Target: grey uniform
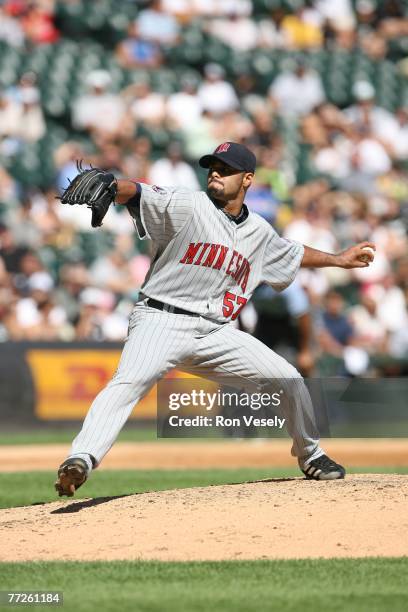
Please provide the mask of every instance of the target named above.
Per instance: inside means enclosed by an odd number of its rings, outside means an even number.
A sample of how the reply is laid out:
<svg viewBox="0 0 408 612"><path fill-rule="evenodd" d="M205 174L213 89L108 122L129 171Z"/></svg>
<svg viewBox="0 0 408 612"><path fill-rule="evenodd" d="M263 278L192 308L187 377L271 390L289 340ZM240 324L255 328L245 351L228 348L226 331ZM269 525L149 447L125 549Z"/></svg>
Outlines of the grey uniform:
<svg viewBox="0 0 408 612"><path fill-rule="evenodd" d="M234 379L256 385L271 379L284 379L289 381L285 390L287 400L282 406L288 430L293 439L292 453L301 459L321 456L310 397L302 378L295 368L252 336L238 330L231 324L261 282L281 291L292 282L299 268L304 252L304 245L281 238L269 224L244 206L239 222L229 217L210 200L206 193L137 184L139 194L128 208L141 239L152 239L154 248L151 266L141 290L140 300L135 306L130 319L128 334L117 371L110 383L96 397L85 420L82 430L73 442L71 455L87 457L91 454L99 464L112 445L135 405L167 371L176 368L219 381ZM161 311L146 305L149 298L168 304L167 311ZM175 306L193 314L172 313Z"/></svg>

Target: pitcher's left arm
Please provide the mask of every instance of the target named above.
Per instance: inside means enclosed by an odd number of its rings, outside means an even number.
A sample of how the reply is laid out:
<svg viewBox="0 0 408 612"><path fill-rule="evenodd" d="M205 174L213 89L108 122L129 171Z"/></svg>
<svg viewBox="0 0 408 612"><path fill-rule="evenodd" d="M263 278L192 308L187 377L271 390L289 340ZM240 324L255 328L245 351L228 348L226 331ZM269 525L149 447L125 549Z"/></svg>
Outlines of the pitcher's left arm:
<svg viewBox="0 0 408 612"><path fill-rule="evenodd" d="M301 267L311 268L332 267L339 267L347 269L367 267L374 260L375 244L367 241L352 246L337 254L326 253L304 245L304 251L303 258L301 262Z"/></svg>

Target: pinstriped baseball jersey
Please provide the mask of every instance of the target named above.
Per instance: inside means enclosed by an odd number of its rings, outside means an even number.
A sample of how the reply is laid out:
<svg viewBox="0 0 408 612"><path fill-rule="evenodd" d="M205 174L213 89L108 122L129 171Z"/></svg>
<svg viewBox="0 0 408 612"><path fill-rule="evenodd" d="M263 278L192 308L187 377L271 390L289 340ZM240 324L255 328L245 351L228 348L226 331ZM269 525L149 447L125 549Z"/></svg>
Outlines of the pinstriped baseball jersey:
<svg viewBox="0 0 408 612"><path fill-rule="evenodd" d="M73 442L70 456L83 458L92 470L91 455L98 465L112 445L135 405L161 377L174 368L214 380L222 385L237 381L240 387L254 385L264 387L267 380L285 390L282 406L288 430L293 439L292 453L300 459L321 456L311 399L304 381L294 367L255 338L238 330L229 322L235 319L259 283L266 282L279 291L292 282L300 265L304 250L301 244L282 239L262 218L249 212L245 206L236 220L228 216L212 202L205 193L137 184L137 194L127 204L140 237L153 239L154 251L151 267L142 289L143 293L130 318L128 334L117 370L111 381L96 397L86 417L81 431ZM151 298L201 316L169 312L154 308L146 298Z"/></svg>
<svg viewBox="0 0 408 612"><path fill-rule="evenodd" d="M303 257L304 247L299 243L281 238L271 226L259 216L244 209L245 214L242 222L237 223L226 215L204 192L193 192L185 189L156 187L138 183L138 198L127 208L134 219L140 239L152 239L154 248L151 266L141 290L143 295L221 322L234 320L260 283L267 283L277 290L285 289L294 279Z"/></svg>

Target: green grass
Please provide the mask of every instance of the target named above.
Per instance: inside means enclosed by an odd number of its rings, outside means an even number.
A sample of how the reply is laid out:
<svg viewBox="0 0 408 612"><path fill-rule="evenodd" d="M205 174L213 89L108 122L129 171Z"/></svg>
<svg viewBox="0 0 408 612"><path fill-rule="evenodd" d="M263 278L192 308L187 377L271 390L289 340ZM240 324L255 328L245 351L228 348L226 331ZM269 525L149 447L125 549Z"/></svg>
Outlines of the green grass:
<svg viewBox="0 0 408 612"><path fill-rule="evenodd" d="M12 431L5 433L0 433L0 445L33 444L48 444L71 443L74 438L78 433L80 429L80 424L77 429L60 429L56 428L32 430L33 431ZM118 441L129 441L133 442L157 440L156 429L150 427L148 428L129 428L122 431L118 437Z"/></svg>
<svg viewBox="0 0 408 612"><path fill-rule="evenodd" d="M316 612L364 612L405 611L408 594L408 558L332 559L327 560L249 561L179 563L145 562L108 562L74 563L66 562L6 563L0 564L0 590L57 590L63 592L64 602L62 610L80 612L100 610L104 612L209 612L223 612L274 611L291 612L309 610Z"/></svg>
<svg viewBox="0 0 408 612"><path fill-rule="evenodd" d="M266 478L300 476L299 470L295 467L281 468L263 467L261 468L226 469L180 470L107 470L95 471L87 482L76 494L76 499L122 495L169 489L223 484L257 480ZM56 476L55 472L44 471L30 472L0 473L0 508L30 505L38 503L46 503L57 499L53 486ZM350 469L350 472L359 473L363 472L408 473L408 468L363 468Z"/></svg>
<svg viewBox="0 0 408 612"><path fill-rule="evenodd" d="M63 427L59 428L54 427L20 431L0 432L0 446L22 444L70 444L80 430L81 424L76 429ZM351 426L335 425L331 426L331 437L348 438L360 437L365 438L403 438L408 436L407 423L370 424L356 425ZM211 436L194 438L157 438L157 432L155 427L131 427L125 428L119 435L117 441L128 442L155 441L164 444L176 441L181 442L221 442L232 441L228 438ZM273 432L267 439L283 438L288 437L286 431Z"/></svg>
<svg viewBox="0 0 408 612"><path fill-rule="evenodd" d="M77 429L54 428L46 429L34 429L30 431L13 431L0 433L0 445L35 444L48 444L71 443L80 430L80 423ZM154 441L160 443L189 442L194 441L194 443L211 442L232 442L233 440L221 436L217 437L213 436L188 438L183 437L171 438L157 438L157 433L156 428L129 427L123 430L118 436L117 441L128 442ZM282 431L273 436L281 438L287 437L286 432Z"/></svg>
<svg viewBox="0 0 408 612"><path fill-rule="evenodd" d="M367 419L362 423L357 422L350 424L330 424L330 433L331 437L336 438L395 438L399 439L408 437L408 421L405 417L405 420L397 421L377 421L367 422Z"/></svg>
<svg viewBox="0 0 408 612"><path fill-rule="evenodd" d="M248 468L244 469L214 469L192 470L107 470L95 471L87 482L76 494L75 499L121 495L168 489L221 484L266 478L299 475L297 468L280 469L266 468ZM0 473L0 507L11 507L58 500L53 486L56 476L56 472L39 471L26 473L21 472L11 473Z"/></svg>

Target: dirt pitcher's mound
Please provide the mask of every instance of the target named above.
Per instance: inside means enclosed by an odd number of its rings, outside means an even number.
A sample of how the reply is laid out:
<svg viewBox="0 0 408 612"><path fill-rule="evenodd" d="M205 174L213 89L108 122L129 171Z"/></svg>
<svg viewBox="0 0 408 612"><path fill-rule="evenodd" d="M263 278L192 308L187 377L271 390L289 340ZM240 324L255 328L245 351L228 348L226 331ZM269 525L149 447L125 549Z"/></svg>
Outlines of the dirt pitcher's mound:
<svg viewBox="0 0 408 612"><path fill-rule="evenodd" d="M320 557L404 556L408 554L408 542L404 535L408 526L408 477L396 475L355 475L341 481L324 482L308 481L300 478L267 480L249 483L138 494L121 497L62 502L4 510L0 510L0 561L14 561L60 559L67 560L157 559L164 560L207 560Z"/></svg>

